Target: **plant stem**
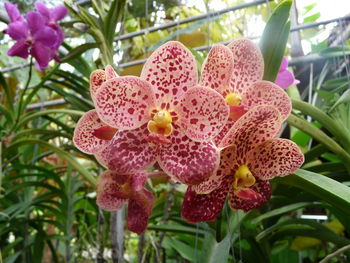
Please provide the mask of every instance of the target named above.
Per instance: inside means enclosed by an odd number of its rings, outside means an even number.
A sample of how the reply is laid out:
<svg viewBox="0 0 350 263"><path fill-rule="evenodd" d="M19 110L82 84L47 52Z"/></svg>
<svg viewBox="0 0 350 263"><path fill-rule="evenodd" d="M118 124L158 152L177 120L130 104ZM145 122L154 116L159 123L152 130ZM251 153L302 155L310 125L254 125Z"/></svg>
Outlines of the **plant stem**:
<svg viewBox="0 0 350 263"><path fill-rule="evenodd" d="M343 247L328 255L322 260L318 263L324 263L328 262L331 258L335 257L350 249L350 245L347 245Z"/></svg>
<svg viewBox="0 0 350 263"><path fill-rule="evenodd" d="M298 117L294 115L290 115L287 120L288 123L293 126L308 134L321 143L338 156L343 162L347 169L350 175L350 155L337 143L330 137L318 128L314 126L305 120Z"/></svg>

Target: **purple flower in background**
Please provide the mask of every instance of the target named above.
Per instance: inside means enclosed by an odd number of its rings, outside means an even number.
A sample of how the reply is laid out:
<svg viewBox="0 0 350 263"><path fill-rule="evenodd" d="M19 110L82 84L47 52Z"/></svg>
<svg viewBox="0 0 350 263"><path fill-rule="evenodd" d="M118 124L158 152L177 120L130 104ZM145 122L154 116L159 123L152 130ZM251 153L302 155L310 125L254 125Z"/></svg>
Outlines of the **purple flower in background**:
<svg viewBox="0 0 350 263"><path fill-rule="evenodd" d="M16 43L8 50L7 54L10 56L18 56L26 59L29 55L33 56L36 60L35 66L40 70L41 70L47 67L50 60L57 57L57 51L63 40L64 36L61 27L55 23L67 14L67 9L63 6L56 7L55 9L51 10L41 3L36 3L37 12L32 11L27 13L24 20L15 4L5 3L5 8L10 19L10 22L6 31L5 31Z"/></svg>
<svg viewBox="0 0 350 263"><path fill-rule="evenodd" d="M280 65L279 72L275 81L275 83L283 89L285 89L293 85L299 84L300 82L299 80L295 79L294 74L290 71L288 69L288 61L286 57L284 56L282 60L281 67Z"/></svg>

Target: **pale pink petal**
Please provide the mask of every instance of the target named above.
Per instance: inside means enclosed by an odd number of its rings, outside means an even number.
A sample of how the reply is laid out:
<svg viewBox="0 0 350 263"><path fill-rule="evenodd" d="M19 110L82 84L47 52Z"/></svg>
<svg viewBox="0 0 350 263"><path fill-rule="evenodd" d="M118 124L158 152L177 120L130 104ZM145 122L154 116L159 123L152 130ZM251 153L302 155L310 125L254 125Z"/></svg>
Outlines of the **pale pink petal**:
<svg viewBox="0 0 350 263"><path fill-rule="evenodd" d="M162 102L166 100L170 100L174 103L175 107L183 95L188 89L197 85L198 78L195 58L189 50L179 42L174 41L170 41L158 48L148 59L141 72L141 78L145 80L151 84L154 90L155 95L158 102Z"/></svg>
<svg viewBox="0 0 350 263"><path fill-rule="evenodd" d="M201 75L200 86L207 87L214 89L220 93L222 93L230 84L230 80L232 75L233 69L233 56L231 50L227 47L223 45L214 45L211 49L207 57L202 66L202 71Z"/></svg>
<svg viewBox="0 0 350 263"><path fill-rule="evenodd" d="M148 221L149 216L151 215L154 202L154 198L151 192L145 189L136 192L129 201L128 206L127 225L127 229L140 235L146 229Z"/></svg>
<svg viewBox="0 0 350 263"><path fill-rule="evenodd" d="M154 105L155 101L153 92L151 86L145 81L137 77L128 76L126 77L122 77L110 79L104 82L97 92L95 102L96 110L102 120L110 126L123 130L131 130L141 126L150 120L150 110Z"/></svg>
<svg viewBox="0 0 350 263"><path fill-rule="evenodd" d="M179 116L179 124L187 136L196 141L207 141L219 134L229 117L229 109L223 97L217 92L209 88L195 87L186 92L177 109L177 112Z"/></svg>
<svg viewBox="0 0 350 263"><path fill-rule="evenodd" d="M96 202L98 206L105 210L110 211L116 210L120 209L123 205L131 196L131 189L129 188L122 187L123 184L128 182L127 181L128 176L124 175L119 175L114 173L107 170L99 176L97 184L97 188L96 193L97 193Z"/></svg>
<svg viewBox="0 0 350 263"><path fill-rule="evenodd" d="M261 198L257 199L250 200L241 198L236 195L235 194L233 189L231 188L229 192L229 203L230 207L234 210L238 210L239 209L245 211L243 212L247 212L253 209L258 208L264 204L270 199L271 195L271 187L269 181L265 181L257 179L256 178L256 183L248 189L250 189L254 191L258 194L259 194Z"/></svg>
<svg viewBox="0 0 350 263"><path fill-rule="evenodd" d="M256 148L249 152L248 157L248 165L255 176L260 178L264 180L271 179L276 176L285 176L290 174L300 168L304 161L304 156L298 146L293 142L289 140L285 139L272 139L260 144Z"/></svg>
<svg viewBox="0 0 350 263"><path fill-rule="evenodd" d="M102 162L107 163L107 167L111 170L120 173L129 173L127 174L135 173L150 167L155 163L158 152L158 147L155 145L148 142L147 139L149 132L147 128L147 123L141 127L134 130L126 131L118 131L115 135L111 141L110 145L100 154L100 158L105 161Z"/></svg>
<svg viewBox="0 0 350 263"><path fill-rule="evenodd" d="M108 157L109 148L107 147L111 147L109 145L100 151L94 154L95 157L99 164L105 168L108 169L108 162L109 160L107 159Z"/></svg>
<svg viewBox="0 0 350 263"><path fill-rule="evenodd" d="M110 79L117 77L119 77L117 73L116 73L111 65L107 65L105 68L105 75L107 80Z"/></svg>
<svg viewBox="0 0 350 263"><path fill-rule="evenodd" d="M255 148L255 146L267 140L275 137L278 133L282 124L281 117L279 111L275 107L271 106L256 106L249 111L238 120L232 127L228 132L219 145L219 147L224 147L232 144L236 146L236 157L234 158L241 160L244 165L246 158L249 151Z"/></svg>
<svg viewBox="0 0 350 263"><path fill-rule="evenodd" d="M104 70L97 69L90 74L90 91L91 97L94 101L97 92L98 90L101 86L106 80L106 75Z"/></svg>
<svg viewBox="0 0 350 263"><path fill-rule="evenodd" d="M219 163L219 152L215 145L211 142L195 142L189 138L175 126L173 132L169 137L171 144L162 145L158 158L158 162L160 166L170 177L173 181L177 181L186 184L193 185L198 184L206 180L217 170Z"/></svg>
<svg viewBox="0 0 350 263"><path fill-rule="evenodd" d="M231 50L233 54L234 67L232 76L231 81L231 87L238 93L242 93L252 84L257 81L262 80L263 75L264 71L264 61L260 50L258 46L248 39L239 39L230 43L228 46Z"/></svg>
<svg viewBox="0 0 350 263"><path fill-rule="evenodd" d="M243 96L242 101L242 105L248 110L253 107L259 105L269 105L274 106L280 111L282 119L285 120L289 115L292 109L291 100L286 92L281 89L280 87L273 83L268 81L258 81L251 86L247 88Z"/></svg>
<svg viewBox="0 0 350 263"><path fill-rule="evenodd" d="M75 128L73 138L74 145L80 150L85 153L91 154L99 152L103 149L109 144L109 140L103 140L99 139L93 135L94 131L99 128L107 125L101 121L97 114L95 110L90 110L83 115L78 122Z"/></svg>
<svg viewBox="0 0 350 263"><path fill-rule="evenodd" d="M233 145L227 147L220 152L220 164L217 172L212 174L209 179L199 184L194 185L190 188L199 194L207 194L218 188L222 184L224 180L227 180L227 177L231 177L231 180L233 180L233 175L235 171L238 167L235 157L236 147Z"/></svg>
<svg viewBox="0 0 350 263"><path fill-rule="evenodd" d="M204 221L215 221L217 216L222 209L229 189L229 184L226 182L220 185L220 187L213 191L209 194L197 194L192 188L192 186L188 187L187 191L184 197L182 207L182 217L186 219L188 222L193 223Z"/></svg>

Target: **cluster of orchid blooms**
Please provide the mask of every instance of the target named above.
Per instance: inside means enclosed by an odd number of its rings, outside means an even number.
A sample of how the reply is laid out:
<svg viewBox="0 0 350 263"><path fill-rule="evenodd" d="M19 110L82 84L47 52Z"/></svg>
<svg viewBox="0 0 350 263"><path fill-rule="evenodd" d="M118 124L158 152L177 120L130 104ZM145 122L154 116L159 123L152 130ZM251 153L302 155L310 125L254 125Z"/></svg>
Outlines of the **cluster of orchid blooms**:
<svg viewBox="0 0 350 263"><path fill-rule="evenodd" d="M202 67L200 81L198 77L195 59L191 52L180 43L175 41L168 42L157 49L148 59L144 66L140 77L130 76L119 77L110 65L103 70L95 70L90 77L90 90L95 109L88 112L79 120L75 129L73 141L77 148L88 154L94 154L99 163L107 169L99 178L97 189L97 204L103 209L111 211L119 209L128 201L127 225L129 230L139 234L145 230L154 202L153 194L145 188L149 170L155 163L172 181L188 185L182 208L182 215L188 222L214 221L221 210L228 195L230 208L248 211L264 204L272 196L269 180L277 176L285 176L293 172L303 164L304 157L297 145L290 140L277 138L281 131L283 122L291 112L291 100L281 87L271 82L262 80L264 69L263 59L258 46L248 39L238 39L226 46L216 45L212 47ZM279 74L280 85L284 88L296 83L294 77L287 69L285 58Z"/></svg>
<svg viewBox="0 0 350 263"><path fill-rule="evenodd" d="M17 5L9 3L5 3L5 8L10 20L8 27L5 32L16 42L6 53L10 56L17 56L26 59L30 55L36 59L35 64L38 70L42 70L46 68L50 60L54 59L59 62L57 54L59 46L62 44L64 37L63 31L57 22L65 17L68 11L63 5L52 9L47 8L42 2L36 2L35 5L36 11L29 12L23 17L19 11Z"/></svg>

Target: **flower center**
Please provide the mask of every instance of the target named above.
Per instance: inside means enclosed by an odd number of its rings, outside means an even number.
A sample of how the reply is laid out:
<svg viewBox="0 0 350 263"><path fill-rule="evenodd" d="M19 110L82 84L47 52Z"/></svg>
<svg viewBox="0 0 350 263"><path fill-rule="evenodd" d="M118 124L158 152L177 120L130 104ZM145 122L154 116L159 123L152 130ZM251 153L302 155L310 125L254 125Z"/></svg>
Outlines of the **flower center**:
<svg viewBox="0 0 350 263"><path fill-rule="evenodd" d="M172 133L173 129L172 122L172 118L170 114L167 110L160 110L154 115L153 119L149 121L147 126L149 131L149 132L162 135L164 136L168 136Z"/></svg>
<svg viewBox="0 0 350 263"><path fill-rule="evenodd" d="M241 165L237 170L234 175L234 181L232 185L232 187L236 190L245 189L243 188L248 188L254 185L256 180L255 179L248 167L245 165Z"/></svg>
<svg viewBox="0 0 350 263"><path fill-rule="evenodd" d="M227 104L227 105L232 106L237 106L241 104L242 97L241 96L239 93L230 93L226 95L225 100Z"/></svg>

